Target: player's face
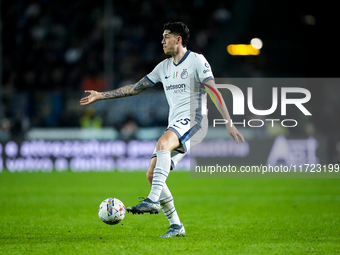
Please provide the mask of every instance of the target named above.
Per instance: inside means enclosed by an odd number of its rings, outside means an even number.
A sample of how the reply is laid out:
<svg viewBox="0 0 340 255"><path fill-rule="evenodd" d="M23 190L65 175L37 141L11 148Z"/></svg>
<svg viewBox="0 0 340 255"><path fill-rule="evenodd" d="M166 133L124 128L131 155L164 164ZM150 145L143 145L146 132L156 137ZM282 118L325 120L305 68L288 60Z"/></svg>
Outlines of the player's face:
<svg viewBox="0 0 340 255"><path fill-rule="evenodd" d="M179 40L178 39L179 36L175 36L174 34L171 34L169 30L165 30L163 34L163 39L161 43L162 43L164 52L165 54L172 55L176 52L176 49L178 45Z"/></svg>

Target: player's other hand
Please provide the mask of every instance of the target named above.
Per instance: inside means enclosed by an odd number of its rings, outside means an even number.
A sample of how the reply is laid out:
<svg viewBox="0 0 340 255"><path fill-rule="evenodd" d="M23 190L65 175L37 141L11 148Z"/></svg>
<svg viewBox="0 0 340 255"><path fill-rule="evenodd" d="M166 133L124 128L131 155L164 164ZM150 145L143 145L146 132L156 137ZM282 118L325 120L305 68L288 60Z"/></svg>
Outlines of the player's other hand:
<svg viewBox="0 0 340 255"><path fill-rule="evenodd" d="M90 93L90 95L86 97L81 98L80 103L80 105L87 105L95 102L101 99L101 94L99 92L92 90L85 90L85 93Z"/></svg>
<svg viewBox="0 0 340 255"><path fill-rule="evenodd" d="M231 126L227 125L226 124L228 133L229 134L231 138L235 141L235 139L238 145L239 143L239 139L243 142L244 142L244 138L242 134L239 132L235 126Z"/></svg>

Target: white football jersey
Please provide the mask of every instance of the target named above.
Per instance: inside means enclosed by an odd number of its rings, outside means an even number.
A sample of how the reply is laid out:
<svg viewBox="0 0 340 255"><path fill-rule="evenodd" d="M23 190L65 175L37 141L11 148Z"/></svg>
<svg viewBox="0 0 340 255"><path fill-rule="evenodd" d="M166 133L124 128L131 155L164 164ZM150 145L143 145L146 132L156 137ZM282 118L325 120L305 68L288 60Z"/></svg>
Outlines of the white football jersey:
<svg viewBox="0 0 340 255"><path fill-rule="evenodd" d="M203 118L202 110L206 108L206 93L201 88L205 87L199 83L204 83L210 79L214 79L212 71L209 64L203 55L192 52L188 50L178 64L174 63L172 58L165 59L156 66L152 72L145 76L147 80L153 84L160 82L162 82L164 90L169 106L169 113L168 126L173 125L178 120L188 118L193 122L200 124Z"/></svg>

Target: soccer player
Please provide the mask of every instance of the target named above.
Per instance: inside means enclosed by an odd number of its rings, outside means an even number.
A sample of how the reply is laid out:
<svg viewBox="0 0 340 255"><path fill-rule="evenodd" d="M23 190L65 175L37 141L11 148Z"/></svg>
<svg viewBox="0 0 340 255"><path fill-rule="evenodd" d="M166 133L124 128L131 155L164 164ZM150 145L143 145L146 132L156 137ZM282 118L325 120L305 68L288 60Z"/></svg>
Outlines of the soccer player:
<svg viewBox="0 0 340 255"><path fill-rule="evenodd" d="M202 104L206 104L206 92L212 95L217 95L216 105L223 118L227 120L226 129L231 138L239 144L239 139L244 142L242 134L231 123L231 119L224 101L219 91L215 88L214 77L209 64L203 55L192 52L187 49L190 34L187 26L181 22L169 22L164 25L162 45L164 53L171 56L158 64L152 71L138 82L107 92L99 92L92 90L86 90L90 95L81 99L79 104L86 105L104 99L112 99L136 95L145 90L154 87L156 83L161 82L169 105L169 111L168 126L165 132L158 140L147 171L147 178L151 186L151 190L148 197L135 206L130 207L126 210L134 214L147 213L159 213L161 208L171 224L168 230L162 237L185 236L185 229L180 220L174 205L174 201L166 182L169 173L185 155L190 147L202 141L206 134L208 126L207 115L202 113Z"/></svg>

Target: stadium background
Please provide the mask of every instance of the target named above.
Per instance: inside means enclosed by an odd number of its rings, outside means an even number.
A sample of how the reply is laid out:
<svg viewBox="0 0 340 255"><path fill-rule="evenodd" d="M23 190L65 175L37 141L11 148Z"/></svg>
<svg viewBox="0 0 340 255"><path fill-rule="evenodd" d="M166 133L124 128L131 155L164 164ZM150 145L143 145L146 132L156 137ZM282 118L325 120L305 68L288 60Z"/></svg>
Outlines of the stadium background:
<svg viewBox="0 0 340 255"><path fill-rule="evenodd" d="M180 20L188 24L191 31L190 50L204 54L212 66L215 77L238 77L242 78L275 77L337 77L336 57L335 18L330 7L307 1L291 2L287 1L251 0L208 1L204 0L178 1L51 1L47 0L29 1L1 1L1 25L0 143L0 169L10 168L14 171L31 170L50 170L54 168L61 171L71 168L76 171L145 168L156 140L163 131L167 123L168 108L161 88L150 90L136 97L99 102L88 107L79 107L79 99L84 96L84 89L109 90L137 81L153 69L156 64L165 58L160 45L163 23ZM282 134L287 139L307 140L311 136L319 142L317 153L321 163L338 163L340 158L340 139L338 114L340 93L336 84L321 86L316 85L310 88L313 100L312 111L313 116L296 128L272 134L266 131L259 134L251 130L243 130L250 148L260 141L263 147L261 155L250 153L246 161L232 152L227 155L233 163L251 163L255 159L266 159L275 139ZM228 44L248 44L254 36L264 41L260 54L255 56L230 56L226 50ZM270 98L270 91L263 91L263 98ZM217 137L207 137L213 140Z"/></svg>

